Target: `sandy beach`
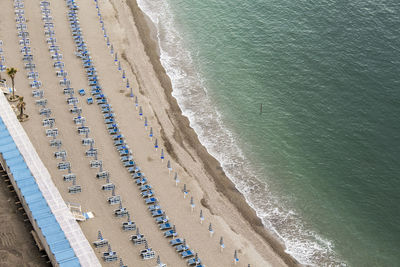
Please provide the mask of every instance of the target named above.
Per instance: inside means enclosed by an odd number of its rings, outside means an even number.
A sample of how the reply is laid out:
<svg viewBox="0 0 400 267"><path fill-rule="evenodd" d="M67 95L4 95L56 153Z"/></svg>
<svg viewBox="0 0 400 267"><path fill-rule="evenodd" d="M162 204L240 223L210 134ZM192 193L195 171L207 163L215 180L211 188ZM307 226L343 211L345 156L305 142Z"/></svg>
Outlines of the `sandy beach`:
<svg viewBox="0 0 400 267"><path fill-rule="evenodd" d="M97 70L101 85L116 115L116 119L137 164L145 174L153 188L160 204L172 223L176 225L178 236L185 239L190 248L197 253L206 266L234 266L233 259L234 250L238 250L239 266L294 266L298 263L284 252L284 248L271 233L266 230L257 216L224 173L220 165L207 151L199 141L187 118L182 115L176 101L171 94L173 87L160 62L154 30L148 20L138 7L136 1L100 0L99 5L107 32L130 83L149 124L146 129L135 107L134 98L129 98L129 93L104 38L94 1L77 1L79 8L79 18L86 42ZM39 115L24 68L19 46L12 0L1 4L3 15L0 25L0 38L3 42L4 53L7 67L16 67L19 71L16 77L17 94L25 97L30 118L23 125L65 201L79 203L85 211L93 212L94 218L80 224L83 231L89 242L96 240L99 229L127 266L156 266L155 259L143 261L138 254L144 245L134 246L129 238L132 233L122 231L121 224L127 219L114 217L113 212L118 206L110 206L106 200L112 194L108 191L102 191L100 186L106 182L95 178L97 170L89 167L90 158L84 156L87 148L81 144L82 135L78 134L68 105L55 71L44 33L39 1L25 1L25 13L36 69L54 118L63 144L62 149L67 150L67 159L72 165L72 172L77 175L77 184L82 186L83 192L73 195L68 193L68 188L72 183L64 182L61 176L67 172L56 169L59 160L54 157L55 149L50 147L42 122L43 117ZM87 93L86 97L76 94L92 138L99 153L98 158L103 161L104 169L110 172L110 181L116 185L116 193L122 197L123 206L127 208L140 230L147 238L149 245L161 257L161 261L169 266L187 266L186 260L181 259L152 218L133 180L120 161L119 155L107 130L100 109L96 104L88 105L85 101L90 90L81 60L75 56L75 46L67 18L67 7L65 1L52 1L50 7L55 27L56 37L71 84L75 91L84 88ZM154 149L154 139L148 138L151 126L158 141L159 149ZM225 249L221 252L219 242L220 237L224 237ZM176 187L173 177L176 171L181 182ZM188 196L184 199L182 190L185 183L188 190ZM208 227L211 222L215 234L210 238ZM94 249L100 261L103 249ZM201 208L205 219L200 225L199 214ZM193 213L190 204L190 197L194 198L195 207ZM170 174L166 164L169 159L173 170ZM165 159L161 161L161 149L164 149Z"/></svg>

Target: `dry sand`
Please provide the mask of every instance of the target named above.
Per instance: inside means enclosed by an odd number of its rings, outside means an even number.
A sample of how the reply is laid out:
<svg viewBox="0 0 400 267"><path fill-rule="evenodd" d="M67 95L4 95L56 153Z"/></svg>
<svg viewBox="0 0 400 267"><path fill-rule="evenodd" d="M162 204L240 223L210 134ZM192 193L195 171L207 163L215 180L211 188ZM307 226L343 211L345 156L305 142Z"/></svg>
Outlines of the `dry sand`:
<svg viewBox="0 0 400 267"><path fill-rule="evenodd" d="M237 266L275 266L296 265L295 261L285 253L281 244L265 230L259 219L224 173L216 160L208 154L189 125L187 118L183 117L175 99L171 95L170 81L159 61L157 47L146 19L134 1L100 0L99 4L110 40L120 57L121 61L145 115L159 142L160 147L164 148L166 160L160 161L160 148L156 152L148 136L149 130L144 128L144 121L140 119L132 99L127 96L128 92L103 37L94 2L90 0L81 0L79 14L81 26L105 93L113 107L121 130L134 154L134 159L146 175L170 221L175 224L179 237L186 238L188 244L199 256L206 266L233 266L233 253L236 248L240 261ZM38 108L34 103L23 66L16 33L12 0L1 4L3 16L0 22L0 37L3 41L7 65L20 69L16 79L18 94L25 96L30 120L22 124L53 178L54 182L65 200L81 204L83 209L94 213L96 217L80 224L84 233L90 242L97 238L97 231L101 230L119 256L130 266L155 266L155 260L142 261L138 255L143 246L135 246L128 240L131 233L122 231L121 225L125 219L113 217L113 210L118 207L107 205L106 198L112 194L99 190L104 181L95 179L96 170L89 167L90 158L84 156L87 148L81 145L82 136L78 135L66 102L54 70L43 31L39 1L25 1L25 10L34 58L48 103L53 112L63 145L72 164L72 171L77 174L79 184L83 187L83 192L76 195L68 195L67 188L72 184L61 181L63 172L56 169L58 161L54 158L52 149L41 125L42 117L38 115ZM148 212L136 186L123 166L107 132L98 105L86 105L84 97L78 96L83 112L99 153L99 159L103 160L105 169L111 173L111 180L116 186L116 193L122 196L123 204L130 212L134 220L148 240L150 245L168 266L186 266L186 262L171 247ZM54 20L57 42L60 47L71 84L76 90L83 88L88 89L85 73L80 60L74 56L75 48L67 19L65 1L52 1L50 6ZM178 173L181 182L177 188L166 166L170 158L173 171ZM183 184L187 185L190 194L184 200L182 192ZM219 240L223 235L226 248L220 253ZM215 234L211 238L208 232L208 225L211 221ZM193 195L196 206L192 214L189 202ZM203 224L199 224L199 212L202 208L205 219ZM94 252L99 256L103 248Z"/></svg>

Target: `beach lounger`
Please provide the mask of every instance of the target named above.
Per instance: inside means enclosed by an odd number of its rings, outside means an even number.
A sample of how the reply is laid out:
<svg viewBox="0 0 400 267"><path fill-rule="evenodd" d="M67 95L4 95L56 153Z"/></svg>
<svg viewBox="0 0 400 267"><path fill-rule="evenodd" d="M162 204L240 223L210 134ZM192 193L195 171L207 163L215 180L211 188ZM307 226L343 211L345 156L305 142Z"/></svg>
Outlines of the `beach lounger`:
<svg viewBox="0 0 400 267"><path fill-rule="evenodd" d="M141 192L141 196L144 198L152 197L154 194L155 193L151 190L147 190L149 191L145 191Z"/></svg>
<svg viewBox="0 0 400 267"><path fill-rule="evenodd" d="M80 185L75 185L68 187L68 192L72 194L74 194L82 192L82 189Z"/></svg>
<svg viewBox="0 0 400 267"><path fill-rule="evenodd" d="M137 166L134 171L134 173L132 173L132 178L135 179L142 178L140 177L144 176L144 173L140 172L140 170Z"/></svg>
<svg viewBox="0 0 400 267"><path fill-rule="evenodd" d="M96 174L96 178L101 179L109 178L109 172L107 171L101 171L103 172L99 172Z"/></svg>
<svg viewBox="0 0 400 267"><path fill-rule="evenodd" d="M108 113L103 115L104 119L110 118L114 118L115 117L114 113Z"/></svg>
<svg viewBox="0 0 400 267"><path fill-rule="evenodd" d="M129 231L136 230L136 226L135 222L130 221L128 222L123 222L122 225L122 229L125 231Z"/></svg>
<svg viewBox="0 0 400 267"><path fill-rule="evenodd" d="M198 258L195 257L190 259L187 261L187 264L190 266L198 266L201 262L200 258L196 257Z"/></svg>
<svg viewBox="0 0 400 267"><path fill-rule="evenodd" d="M76 179L76 175L72 173L67 173L69 174L64 174L63 177L63 181L64 181L68 182L73 180Z"/></svg>
<svg viewBox="0 0 400 267"><path fill-rule="evenodd" d="M71 164L69 163L71 162L59 162L57 165L57 169L61 170L65 170L70 169Z"/></svg>
<svg viewBox="0 0 400 267"><path fill-rule="evenodd" d="M86 103L87 101L87 104L91 105L89 104L93 104L94 101L92 97L88 97L90 98L87 98Z"/></svg>
<svg viewBox="0 0 400 267"><path fill-rule="evenodd" d="M52 129L46 129L46 130L45 132L47 137L54 137L58 136L58 129L56 128Z"/></svg>
<svg viewBox="0 0 400 267"><path fill-rule="evenodd" d="M168 238L177 236L177 233L172 229L170 230L169 230L165 232L164 233L164 237Z"/></svg>
<svg viewBox="0 0 400 267"><path fill-rule="evenodd" d="M156 217L155 220L156 224L166 223L170 220L169 219L167 216L163 215L163 216Z"/></svg>
<svg viewBox="0 0 400 267"><path fill-rule="evenodd" d="M103 252L103 256L102 256L104 261L106 262L110 262L117 261L118 258L116 252L112 251L108 252L107 250L107 252Z"/></svg>
<svg viewBox="0 0 400 267"><path fill-rule="evenodd" d="M122 209L118 209L114 210L114 215L117 217L123 217L127 215L128 211L127 212L126 208L120 208Z"/></svg>
<svg viewBox="0 0 400 267"><path fill-rule="evenodd" d="M113 205L121 203L121 198L118 194L117 196L113 196L109 197L108 198L107 200L110 205Z"/></svg>
<svg viewBox="0 0 400 267"><path fill-rule="evenodd" d="M102 185L101 189L104 191L110 191L115 188L115 185L112 183L109 183Z"/></svg>
<svg viewBox="0 0 400 267"><path fill-rule="evenodd" d="M155 252L151 249L153 248L149 248L147 249L141 250L140 254L144 260L151 259L155 257Z"/></svg>
<svg viewBox="0 0 400 267"><path fill-rule="evenodd" d="M148 207L148 208L150 212L161 209L161 207L157 204L155 204Z"/></svg>
<svg viewBox="0 0 400 267"><path fill-rule="evenodd" d="M151 189L152 188L151 185L145 185L140 187L140 191L146 191Z"/></svg>
<svg viewBox="0 0 400 267"><path fill-rule="evenodd" d="M135 166L135 162L131 160L129 161L123 162L123 166L126 168Z"/></svg>
<svg viewBox="0 0 400 267"><path fill-rule="evenodd" d="M111 129L108 131L110 135L116 135L120 133L120 132L118 128L115 128Z"/></svg>
<svg viewBox="0 0 400 267"><path fill-rule="evenodd" d="M132 242L136 245L140 245L146 242L146 237L145 239L144 235L139 234L137 235L132 235L131 238Z"/></svg>
<svg viewBox="0 0 400 267"><path fill-rule="evenodd" d="M175 246L180 245L183 243L183 239L179 238L175 238L177 239L174 239L170 241L169 241L171 246Z"/></svg>
<svg viewBox="0 0 400 267"><path fill-rule="evenodd" d="M159 209L159 210L152 211L151 213L152 217L157 217L161 216L165 214L163 210Z"/></svg>
<svg viewBox="0 0 400 267"><path fill-rule="evenodd" d="M84 89L80 89L79 92L80 95L83 96L87 93L85 91Z"/></svg>
<svg viewBox="0 0 400 267"><path fill-rule="evenodd" d="M145 199L145 203L148 205L156 203L158 201L157 198L151 197L153 198L149 198Z"/></svg>
<svg viewBox="0 0 400 267"><path fill-rule="evenodd" d="M169 223L164 223L159 226L160 230L168 230L172 228L171 224Z"/></svg>
<svg viewBox="0 0 400 267"><path fill-rule="evenodd" d="M104 247L108 245L108 240L106 239L100 239L93 242L93 243L96 248L99 248Z"/></svg>
<svg viewBox="0 0 400 267"><path fill-rule="evenodd" d="M190 250L186 250L181 253L180 254L182 258L189 258L194 256L193 252Z"/></svg>
<svg viewBox="0 0 400 267"><path fill-rule="evenodd" d="M135 167L131 167L127 168L127 170L130 174L131 172L131 175L135 175L135 174L139 169L136 165Z"/></svg>
<svg viewBox="0 0 400 267"><path fill-rule="evenodd" d="M50 146L53 147L60 147L62 145L62 141L58 139L52 139L54 140L50 140Z"/></svg>
<svg viewBox="0 0 400 267"><path fill-rule="evenodd" d="M71 113L76 114L83 112L82 111L82 109L78 107L74 106L76 107L71 108L70 111Z"/></svg>
<svg viewBox="0 0 400 267"><path fill-rule="evenodd" d="M90 130L88 126L79 126L77 129L78 133L81 134L85 134L90 132Z"/></svg>
<svg viewBox="0 0 400 267"><path fill-rule="evenodd" d="M136 179L135 183L139 186L141 186L147 183L147 178L143 177L143 178ZM154 204L152 203L147 203L146 201L146 204Z"/></svg>
<svg viewBox="0 0 400 267"><path fill-rule="evenodd" d="M120 157L130 155L131 153L129 149L121 149L123 150L119 150Z"/></svg>
<svg viewBox="0 0 400 267"><path fill-rule="evenodd" d="M36 105L44 107L47 105L47 99L43 98L42 99L36 100L35 103Z"/></svg>

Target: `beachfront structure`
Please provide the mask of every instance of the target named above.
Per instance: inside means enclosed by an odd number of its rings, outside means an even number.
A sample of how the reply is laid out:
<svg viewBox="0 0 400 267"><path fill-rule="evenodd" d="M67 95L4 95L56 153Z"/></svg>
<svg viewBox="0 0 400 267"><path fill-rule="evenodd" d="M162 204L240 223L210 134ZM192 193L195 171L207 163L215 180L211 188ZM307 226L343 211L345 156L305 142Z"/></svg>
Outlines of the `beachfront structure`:
<svg viewBox="0 0 400 267"><path fill-rule="evenodd" d="M53 266L101 266L91 247L51 179L49 172L48 172L10 106L3 93L0 91L0 141L0 163L8 175L18 197L37 235Z"/></svg>

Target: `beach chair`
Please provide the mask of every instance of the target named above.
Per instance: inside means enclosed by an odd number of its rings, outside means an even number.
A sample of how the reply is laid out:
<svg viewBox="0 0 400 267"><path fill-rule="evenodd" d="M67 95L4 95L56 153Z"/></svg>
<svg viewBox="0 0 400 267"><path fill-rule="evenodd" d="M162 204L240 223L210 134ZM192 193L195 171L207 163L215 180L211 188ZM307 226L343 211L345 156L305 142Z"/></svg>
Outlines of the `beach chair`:
<svg viewBox="0 0 400 267"><path fill-rule="evenodd" d="M143 177L143 178L136 179L135 183L137 184L135 185L141 186L146 184L147 182L147 178ZM154 204L152 203L147 203L146 201L146 204Z"/></svg>
<svg viewBox="0 0 400 267"><path fill-rule="evenodd" d="M133 156L131 155L126 155L128 156L124 156L120 157L120 159L123 163L124 162L128 161L133 160Z"/></svg>
<svg viewBox="0 0 400 267"><path fill-rule="evenodd" d="M129 149L121 149L123 150L118 150L120 155L120 157L130 155L131 153Z"/></svg>
<svg viewBox="0 0 400 267"><path fill-rule="evenodd" d="M189 250L189 247L185 244L183 243L186 243L182 241L182 243L177 245L175 248L175 249L177 253L181 253L187 250Z"/></svg>
<svg viewBox="0 0 400 267"><path fill-rule="evenodd" d="M84 89L80 89L79 92L80 95L83 96L87 93L85 91Z"/></svg>
<svg viewBox="0 0 400 267"><path fill-rule="evenodd" d="M145 199L145 203L148 205L153 204L157 202L158 202L157 198L151 197L153 198L149 198Z"/></svg>
<svg viewBox="0 0 400 267"><path fill-rule="evenodd" d="M49 137L54 137L58 136L58 129L56 128L52 129L46 129L46 136Z"/></svg>
<svg viewBox="0 0 400 267"><path fill-rule="evenodd" d="M90 162L90 167L93 168L100 168L98 167L102 166L102 161L100 160L93 160L91 161Z"/></svg>
<svg viewBox="0 0 400 267"><path fill-rule="evenodd" d="M164 233L164 237L168 238L177 236L177 233L172 229L170 230L169 230L165 232Z"/></svg>
<svg viewBox="0 0 400 267"><path fill-rule="evenodd" d="M196 257L198 256L196 254L195 257L188 260L187 263L189 266L199 266L197 265L201 264L201 262L200 258Z"/></svg>
<svg viewBox="0 0 400 267"><path fill-rule="evenodd" d="M152 190L149 190L141 192L141 196L144 198L146 198L154 196L154 192Z"/></svg>
<svg viewBox="0 0 400 267"><path fill-rule="evenodd" d="M104 179L109 178L109 172L107 171L101 171L103 172L99 172L96 174L96 178L99 179Z"/></svg>
<svg viewBox="0 0 400 267"><path fill-rule="evenodd" d="M50 146L53 147L60 147L62 145L62 141L58 139L52 139L54 140L50 140Z"/></svg>
<svg viewBox="0 0 400 267"><path fill-rule="evenodd" d="M145 239L144 235L140 234L135 234L137 235L133 235L132 234L131 239L135 246L136 245L140 245L146 242L146 237Z"/></svg>
<svg viewBox="0 0 400 267"><path fill-rule="evenodd" d="M110 205L113 205L121 203L121 198L118 194L117 196L113 196L109 197L108 198L107 200Z"/></svg>
<svg viewBox="0 0 400 267"><path fill-rule="evenodd" d="M68 187L68 192L72 194L74 194L82 192L82 189L80 185L75 185Z"/></svg>
<svg viewBox="0 0 400 267"><path fill-rule="evenodd" d="M174 239L170 241L169 242L171 246L175 246L180 245L184 242L183 241L181 238L178 238Z"/></svg>
<svg viewBox="0 0 400 267"><path fill-rule="evenodd" d="M52 127L55 123L55 118L47 118L42 120L42 125L45 127L49 126Z"/></svg>
<svg viewBox="0 0 400 267"><path fill-rule="evenodd" d="M93 104L94 101L92 97L90 97L86 99L87 104L90 104L88 105Z"/></svg>
<svg viewBox="0 0 400 267"><path fill-rule="evenodd" d="M127 215L128 211L127 212L126 208L120 208L122 209L118 209L114 210L114 215L117 217L123 217Z"/></svg>
<svg viewBox="0 0 400 267"><path fill-rule="evenodd" d="M153 187L150 185L145 185L140 187L140 191L146 191L151 189Z"/></svg>
<svg viewBox="0 0 400 267"><path fill-rule="evenodd" d="M62 151L55 151L54 153L54 157L57 159L65 158L67 156L67 152L64 150L60 150Z"/></svg>
<svg viewBox="0 0 400 267"><path fill-rule="evenodd" d="M75 179L76 179L76 175L72 173L68 173L68 174L63 175L63 181L67 182L72 181Z"/></svg>
<svg viewBox="0 0 400 267"><path fill-rule="evenodd" d="M112 251L106 251L108 252L103 252L103 256L102 256L104 261L106 262L110 262L117 261L118 258L116 252Z"/></svg>
<svg viewBox="0 0 400 267"><path fill-rule="evenodd" d="M159 217L156 217L155 220L156 224L160 224L169 222L169 218L167 216L163 215Z"/></svg>
<svg viewBox="0 0 400 267"><path fill-rule="evenodd" d="M70 162L61 162L57 164L57 169L62 170L70 169L71 165Z"/></svg>
<svg viewBox="0 0 400 267"><path fill-rule="evenodd" d="M102 184L101 190L106 191L111 191L114 187L115 189L115 185L112 183L108 183L103 185Z"/></svg>
<svg viewBox="0 0 400 267"><path fill-rule="evenodd" d="M94 144L94 139L92 138L83 138L82 141L82 145L88 146L86 145Z"/></svg>
<svg viewBox="0 0 400 267"><path fill-rule="evenodd" d="M126 168L135 166L135 162L131 160L129 161L127 161L123 162L123 166Z"/></svg>
<svg viewBox="0 0 400 267"><path fill-rule="evenodd" d="M151 212L152 217L156 217L163 216L165 214L163 210L159 209L157 210L155 210Z"/></svg>
<svg viewBox="0 0 400 267"><path fill-rule="evenodd" d="M169 223L164 223L160 225L159 228L161 230L168 230L172 228L171 224Z"/></svg>
<svg viewBox="0 0 400 267"><path fill-rule="evenodd" d="M63 93L66 95L73 95L74 93L74 89L69 87L63 89Z"/></svg>
<svg viewBox="0 0 400 267"><path fill-rule="evenodd" d="M143 260L145 260L155 258L155 252L151 249L153 248L146 248L148 249L141 250L140 255L141 255Z"/></svg>
<svg viewBox="0 0 400 267"><path fill-rule="evenodd" d="M79 117L74 117L73 120L76 125L80 125L86 122L86 121L85 117L77 116Z"/></svg>
<svg viewBox="0 0 400 267"><path fill-rule="evenodd" d="M189 258L194 256L193 252L191 250L187 250L185 251L184 251L181 253L180 254L182 258Z"/></svg>
<svg viewBox="0 0 400 267"><path fill-rule="evenodd" d="M160 210L162 208L157 204L152 204L154 205L150 205L148 208L149 211L151 212L156 210Z"/></svg>
<svg viewBox="0 0 400 267"><path fill-rule="evenodd" d="M36 100L35 103L36 105L44 107L47 105L47 99L41 98L43 99Z"/></svg>
<svg viewBox="0 0 400 267"><path fill-rule="evenodd" d="M85 153L86 156L89 157L94 157L96 156L98 152L96 148L90 148L92 149L88 149Z"/></svg>
<svg viewBox="0 0 400 267"><path fill-rule="evenodd" d="M135 179L136 179L140 178L144 176L144 173L140 172L140 170L137 166L134 170L134 172L132 174L132 178Z"/></svg>
<svg viewBox="0 0 400 267"><path fill-rule="evenodd" d="M90 132L90 130L88 126L79 126L77 130L79 134L80 134L82 135Z"/></svg>

